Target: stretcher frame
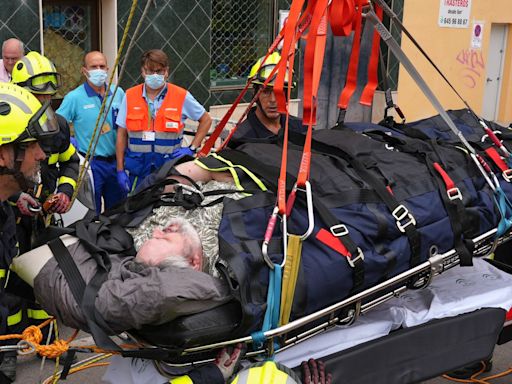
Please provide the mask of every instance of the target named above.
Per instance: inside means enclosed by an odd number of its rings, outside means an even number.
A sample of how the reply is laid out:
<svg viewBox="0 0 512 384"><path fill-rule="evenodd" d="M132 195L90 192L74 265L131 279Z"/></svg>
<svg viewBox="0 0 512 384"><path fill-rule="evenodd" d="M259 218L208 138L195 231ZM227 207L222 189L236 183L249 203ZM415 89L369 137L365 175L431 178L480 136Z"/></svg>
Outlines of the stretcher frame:
<svg viewBox="0 0 512 384"><path fill-rule="evenodd" d="M247 352L246 357L271 356L277 352L283 351L308 339L328 330L337 325L350 325L362 314L391 299L400 295L410 289L422 289L428 287L434 278L447 270L459 265L459 257L455 248L441 254L434 254L426 261L385 281L323 309L274 329L264 332L265 340L263 347ZM203 357L205 352L220 348L233 346L238 343L252 344L254 339L250 336L193 347L187 348L182 351L180 357L190 358L193 362L178 363L170 361L155 361L158 370L162 372L169 370L182 368L214 361ZM473 257L483 257L492 253L497 246L508 241L512 238L511 231L496 239L497 227L484 233L472 239L474 246ZM293 334L311 324L315 323L314 327L297 334ZM347 315L341 318L337 315L345 309ZM275 340L280 340L279 347L275 348ZM320 324L316 324L320 319L329 318ZM370 300L364 302L365 298ZM288 337L289 333L294 335Z"/></svg>

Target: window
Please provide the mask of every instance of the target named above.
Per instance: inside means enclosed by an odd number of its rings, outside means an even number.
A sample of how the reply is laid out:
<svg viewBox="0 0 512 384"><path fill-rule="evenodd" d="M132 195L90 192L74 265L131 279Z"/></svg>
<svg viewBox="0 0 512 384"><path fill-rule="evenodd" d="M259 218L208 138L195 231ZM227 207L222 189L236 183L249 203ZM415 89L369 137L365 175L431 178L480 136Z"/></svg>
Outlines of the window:
<svg viewBox="0 0 512 384"><path fill-rule="evenodd" d="M62 77L63 87L57 92L57 98L61 98L67 93L79 85L83 80L80 70L84 54L89 51L99 49L99 5L98 0L91 1L69 0L43 0L43 27L44 53L55 65Z"/></svg>
<svg viewBox="0 0 512 384"><path fill-rule="evenodd" d="M289 9L291 1L283 0L212 0L212 23L211 60L210 77L212 90L225 90L241 88L245 83L251 67L259 57L263 56L274 39L277 33L279 9Z"/></svg>

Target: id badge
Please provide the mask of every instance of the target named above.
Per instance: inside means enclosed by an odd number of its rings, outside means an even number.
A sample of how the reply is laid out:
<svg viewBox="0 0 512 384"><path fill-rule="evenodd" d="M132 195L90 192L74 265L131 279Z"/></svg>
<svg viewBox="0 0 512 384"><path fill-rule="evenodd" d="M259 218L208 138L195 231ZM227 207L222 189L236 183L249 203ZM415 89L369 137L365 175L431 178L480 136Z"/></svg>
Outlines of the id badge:
<svg viewBox="0 0 512 384"><path fill-rule="evenodd" d="M144 131L142 134L142 140L145 141L155 141L155 132L151 131Z"/></svg>
<svg viewBox="0 0 512 384"><path fill-rule="evenodd" d="M107 133L111 131L111 128L109 124L108 123L104 123L101 129L101 133L102 135Z"/></svg>

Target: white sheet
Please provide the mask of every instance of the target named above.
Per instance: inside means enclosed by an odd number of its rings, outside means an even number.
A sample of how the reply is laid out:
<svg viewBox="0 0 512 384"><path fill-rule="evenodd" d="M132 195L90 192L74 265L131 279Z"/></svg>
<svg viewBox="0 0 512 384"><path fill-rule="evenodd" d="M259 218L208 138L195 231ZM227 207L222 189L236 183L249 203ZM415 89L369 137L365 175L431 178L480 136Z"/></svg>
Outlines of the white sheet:
<svg viewBox="0 0 512 384"><path fill-rule="evenodd" d="M433 319L451 317L486 307L494 307L509 310L512 306L512 276L501 271L481 259L474 259L474 267L454 267L436 278L427 289L415 291L409 291L379 306L358 319L353 325L336 327L277 354L275 360L292 368L309 358L320 358L386 335L391 331L401 327L410 327L428 322ZM141 359L126 359L115 357L103 378L106 383L140 384L165 382L166 378L158 373L153 364Z"/></svg>

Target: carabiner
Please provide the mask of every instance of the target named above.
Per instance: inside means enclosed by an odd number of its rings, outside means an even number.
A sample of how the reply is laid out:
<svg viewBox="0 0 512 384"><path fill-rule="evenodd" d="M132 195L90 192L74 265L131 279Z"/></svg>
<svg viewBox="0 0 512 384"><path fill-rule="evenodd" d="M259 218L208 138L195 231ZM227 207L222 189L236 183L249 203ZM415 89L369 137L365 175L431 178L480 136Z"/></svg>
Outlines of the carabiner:
<svg viewBox="0 0 512 384"><path fill-rule="evenodd" d="M275 227L279 210L278 206L276 204L270 218L265 232L264 239L262 245L262 253L264 260L269 267L269 268L274 269L274 265L268 254L268 245L273 234Z"/></svg>
<svg viewBox="0 0 512 384"><path fill-rule="evenodd" d="M296 182L290 194L290 197L295 195L297 191L305 192L306 196L307 211L308 219L308 227L305 233L300 236L303 241L307 239L311 234L313 232L315 223L314 222L314 218L313 201L312 194L311 185L308 180L305 183L305 189L298 187Z"/></svg>

